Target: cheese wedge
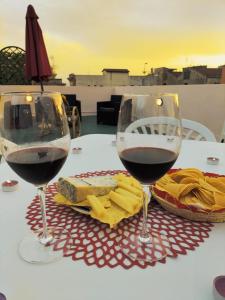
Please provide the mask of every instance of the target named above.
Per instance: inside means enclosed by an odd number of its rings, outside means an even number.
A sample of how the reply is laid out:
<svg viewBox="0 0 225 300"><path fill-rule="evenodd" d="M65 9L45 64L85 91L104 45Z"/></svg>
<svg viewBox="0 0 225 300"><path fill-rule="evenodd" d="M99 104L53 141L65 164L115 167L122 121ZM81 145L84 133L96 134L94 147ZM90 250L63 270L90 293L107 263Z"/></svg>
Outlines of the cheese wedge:
<svg viewBox="0 0 225 300"><path fill-rule="evenodd" d="M112 190L116 189L117 183L115 179L114 179L110 176L95 176L97 177L81 178L59 178L57 186L58 192L64 196L67 199L75 203L81 201L85 200L88 195L102 196L107 194Z"/></svg>

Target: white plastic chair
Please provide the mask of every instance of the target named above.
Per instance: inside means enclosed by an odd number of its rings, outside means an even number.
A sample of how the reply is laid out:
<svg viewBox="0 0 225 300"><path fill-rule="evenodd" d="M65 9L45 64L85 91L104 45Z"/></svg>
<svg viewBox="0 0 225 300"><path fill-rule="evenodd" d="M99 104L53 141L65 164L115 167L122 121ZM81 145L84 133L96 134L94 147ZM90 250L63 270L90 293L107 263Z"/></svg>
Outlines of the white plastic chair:
<svg viewBox="0 0 225 300"><path fill-rule="evenodd" d="M216 138L214 134L204 125L198 122L191 120L186 119L182 119L183 134L183 138L191 140L190 139L202 141L207 141L216 142Z"/></svg>
<svg viewBox="0 0 225 300"><path fill-rule="evenodd" d="M68 123L70 130L71 137L72 139L80 136L81 132L81 128L79 112L77 107L75 106L71 106L66 109Z"/></svg>
<svg viewBox="0 0 225 300"><path fill-rule="evenodd" d="M221 132L220 139L218 140L222 143L225 143L225 123L224 121L223 126Z"/></svg>
<svg viewBox="0 0 225 300"><path fill-rule="evenodd" d="M138 119L132 123L127 127L126 132L146 133L168 135L173 135L177 128L177 122L178 122L175 118L167 117L150 117L148 118ZM214 135L207 127L202 124L198 122L186 119L182 119L182 134L183 139L195 140L204 141L211 141L216 142L216 139Z"/></svg>

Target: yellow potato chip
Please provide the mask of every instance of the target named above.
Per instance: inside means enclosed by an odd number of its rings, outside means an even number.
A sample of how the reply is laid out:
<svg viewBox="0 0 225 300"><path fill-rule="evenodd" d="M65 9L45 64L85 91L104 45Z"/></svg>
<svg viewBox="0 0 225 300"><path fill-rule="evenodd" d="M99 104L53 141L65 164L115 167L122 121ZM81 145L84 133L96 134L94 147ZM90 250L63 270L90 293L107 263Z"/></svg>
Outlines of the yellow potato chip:
<svg viewBox="0 0 225 300"><path fill-rule="evenodd" d="M170 174L167 174L160 179L156 183L156 188L167 192L178 200L183 204L195 206L197 208L201 210L210 210L214 211L216 210L225 208L225 177L214 177L204 176L203 172L197 169L191 168L179 170Z"/></svg>

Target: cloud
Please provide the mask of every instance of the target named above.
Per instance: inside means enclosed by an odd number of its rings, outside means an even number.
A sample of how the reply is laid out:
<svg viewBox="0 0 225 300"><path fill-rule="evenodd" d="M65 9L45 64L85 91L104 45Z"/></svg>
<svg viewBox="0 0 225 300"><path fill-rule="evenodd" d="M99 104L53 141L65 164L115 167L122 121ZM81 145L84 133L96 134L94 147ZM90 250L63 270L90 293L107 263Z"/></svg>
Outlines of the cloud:
<svg viewBox="0 0 225 300"><path fill-rule="evenodd" d="M202 65L206 65L209 67L213 67L217 66L222 65L221 62L225 62L225 54L221 53L222 54L208 55L191 55L187 57L188 56L179 56L169 62L169 66L175 66L176 64L177 68L178 68L182 66L187 66Z"/></svg>
<svg viewBox="0 0 225 300"><path fill-rule="evenodd" d="M144 63L148 61L148 66L155 67L171 65L180 66L190 57L197 64L202 61L201 57L215 64L224 64L224 56L220 54L225 52L225 20L224 16L225 6L225 0L168 0L115 0L111 1L105 0L56 0L52 1L40 0L23 1L19 0L10 1L6 0L1 0L1 9L0 32L1 37L0 46L16 45L24 48L25 40L25 17L27 6L31 1L39 17L39 22L43 32L49 56L53 56L57 74L66 78L71 71L77 74L82 73L99 74L104 67L127 68L134 74L142 73ZM13 10L17 13L12 16Z"/></svg>

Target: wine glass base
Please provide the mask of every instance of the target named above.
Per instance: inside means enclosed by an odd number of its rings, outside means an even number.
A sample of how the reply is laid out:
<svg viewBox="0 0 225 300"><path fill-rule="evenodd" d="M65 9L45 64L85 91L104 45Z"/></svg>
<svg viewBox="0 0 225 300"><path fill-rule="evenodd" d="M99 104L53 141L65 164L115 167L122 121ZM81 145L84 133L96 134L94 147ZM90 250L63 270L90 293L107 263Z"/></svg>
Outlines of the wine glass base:
<svg viewBox="0 0 225 300"><path fill-rule="evenodd" d="M39 231L32 232L23 238L19 244L18 252L21 258L27 262L34 264L45 264L53 262L61 259L66 251L67 251L71 244L71 239L69 233L65 229L57 227L48 227L48 239L42 237L43 233L41 228Z"/></svg>
<svg viewBox="0 0 225 300"><path fill-rule="evenodd" d="M152 263L159 261L166 257L167 253L166 248L169 249L170 247L170 242L167 237L156 232L151 232L148 237L144 239L140 238L139 233L127 231L123 233L125 237L120 241L120 247L123 253L131 259L133 260L144 261Z"/></svg>

